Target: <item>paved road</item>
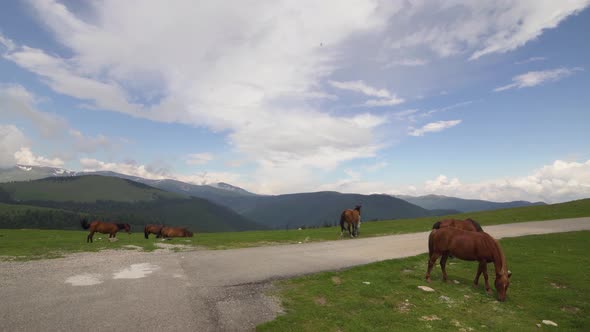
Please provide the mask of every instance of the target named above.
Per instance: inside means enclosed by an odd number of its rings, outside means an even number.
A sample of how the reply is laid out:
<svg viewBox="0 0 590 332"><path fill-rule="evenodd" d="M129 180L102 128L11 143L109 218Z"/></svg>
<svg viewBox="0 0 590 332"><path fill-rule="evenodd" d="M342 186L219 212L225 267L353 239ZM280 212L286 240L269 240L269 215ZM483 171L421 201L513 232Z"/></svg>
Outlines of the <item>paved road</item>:
<svg viewBox="0 0 590 332"><path fill-rule="evenodd" d="M159 330L182 331L222 331L251 330L259 323L273 319L280 310L277 300L265 295L272 291L272 280L328 270L334 270L387 259L411 256L426 252L427 232L341 241L217 251L167 252L148 253L129 251L111 251L75 254L62 259L27 262L0 262L0 331L148 331ZM483 227L496 238L590 229L590 217L550 221L532 222Z"/></svg>

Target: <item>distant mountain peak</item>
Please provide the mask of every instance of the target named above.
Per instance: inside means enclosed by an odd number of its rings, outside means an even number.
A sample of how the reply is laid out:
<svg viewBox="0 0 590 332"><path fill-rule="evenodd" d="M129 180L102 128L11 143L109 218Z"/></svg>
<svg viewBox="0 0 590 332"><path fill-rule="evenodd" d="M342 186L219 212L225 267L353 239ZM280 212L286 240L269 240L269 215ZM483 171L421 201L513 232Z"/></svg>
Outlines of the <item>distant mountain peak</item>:
<svg viewBox="0 0 590 332"><path fill-rule="evenodd" d="M207 186L228 191L235 192L251 194L253 194L244 189L224 182L216 182L218 183L213 183L207 184Z"/></svg>

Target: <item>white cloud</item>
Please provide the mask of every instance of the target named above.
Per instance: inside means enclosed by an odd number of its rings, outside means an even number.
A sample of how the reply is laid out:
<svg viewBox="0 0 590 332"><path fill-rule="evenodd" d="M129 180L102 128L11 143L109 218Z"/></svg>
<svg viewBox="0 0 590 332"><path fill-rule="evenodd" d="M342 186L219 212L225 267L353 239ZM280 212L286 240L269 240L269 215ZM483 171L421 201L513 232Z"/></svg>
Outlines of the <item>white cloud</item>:
<svg viewBox="0 0 590 332"><path fill-rule="evenodd" d="M330 114L309 106L308 99L336 98L318 90L322 80L334 70L333 62L339 55L335 47L353 34L380 28L387 20L377 1L356 0L343 5L338 2L312 2L304 3L292 1L262 2L240 7L226 1L202 5L195 11L193 1L176 1L173 6L156 1L109 1L92 3L84 20L59 2L47 0L32 3L39 17L72 53L71 58L62 58L31 47L21 46L3 56L41 76L48 85L56 91L91 103L92 107L111 110L165 122L179 122L225 132L238 152L265 162L296 162L308 164L323 150L338 152L331 158L337 163L366 155L358 152L366 146L375 147L372 128L360 128L346 117ZM135 100L146 100L145 87L161 92L155 103L138 104ZM345 141L337 127L343 122L349 138ZM312 162L313 166L321 167L324 162ZM264 130L264 139L260 139L260 130Z"/></svg>
<svg viewBox="0 0 590 332"><path fill-rule="evenodd" d="M153 180L172 179L194 184L203 185L212 183L223 182L239 185L241 184L241 176L235 173L223 172L203 172L196 174L185 175L172 173L166 170L160 169L155 169L152 167L134 162L116 163L118 162L104 162L96 159L88 158L83 158L79 160L83 170L89 172L96 171L109 171L127 175L140 177Z"/></svg>
<svg viewBox="0 0 590 332"><path fill-rule="evenodd" d="M186 158L186 163L190 165L202 165L207 163L212 160L213 160L213 155L209 153L197 153L195 154L189 154Z"/></svg>
<svg viewBox="0 0 590 332"><path fill-rule="evenodd" d="M533 171L527 176L491 180L473 183L463 183L457 178L452 178L442 175L433 180L427 181L423 187L410 189L402 192L415 195L436 194L474 199L481 199L495 201L511 201L516 200L543 201L549 203L555 203L590 197L590 160L583 162L570 162L558 160Z"/></svg>
<svg viewBox="0 0 590 332"><path fill-rule="evenodd" d="M19 151L22 147L28 145L28 141L24 134L16 126L12 125L6 125L0 124L0 168L5 168L14 166L17 163L15 157L15 152Z"/></svg>
<svg viewBox="0 0 590 332"><path fill-rule="evenodd" d="M3 119L14 119L18 120L25 119L29 121L39 132L43 138L57 141L62 140L66 140L66 142L60 142L62 146L67 146L74 149L74 152L92 153L102 149L111 149L114 145L111 140L105 136L100 134L95 137L88 136L75 129L71 128L66 120L56 114L42 111L37 108L38 101L35 95L20 85L0 85L0 114ZM66 148L62 148L62 153L67 154L72 153Z"/></svg>
<svg viewBox="0 0 590 332"><path fill-rule="evenodd" d="M371 99L367 101L363 104L370 107L379 106L390 106L400 104L404 102L404 99L398 97L386 89L379 89L371 86L367 84L361 80L356 81L329 81L330 85L338 89L351 91L364 94L368 96L378 97L381 99Z"/></svg>
<svg viewBox="0 0 590 332"><path fill-rule="evenodd" d="M422 136L426 133L433 132L438 132L455 126L461 123L463 120L451 120L449 121L440 121L429 123L418 129L413 128L409 128L411 129L409 133L410 136Z"/></svg>
<svg viewBox="0 0 590 332"><path fill-rule="evenodd" d="M493 0L471 1L464 0L450 1L425 1L405 2L396 13L388 30L389 34L388 38L390 47L395 50L414 49L429 49L439 56L444 57L464 53L470 53L470 59L474 60L482 56L494 53L504 53L515 49L540 36L544 30L554 28L567 17L578 13L589 5L590 1L586 0L559 1L545 0L501 1Z"/></svg>
<svg viewBox="0 0 590 332"><path fill-rule="evenodd" d="M93 153L99 150L109 150L113 148L115 144L112 140L104 135L100 134L94 137L89 136L85 135L79 131L74 129L70 129L69 132L70 137L73 138L74 146L77 152L88 153Z"/></svg>
<svg viewBox="0 0 590 332"><path fill-rule="evenodd" d="M570 68L566 68L563 67L555 69L542 71L532 71L516 76L512 79L513 83L493 89L498 92L510 89L517 88L533 87L547 82L557 81L561 79L571 75L577 71L584 70L580 67Z"/></svg>
<svg viewBox="0 0 590 332"><path fill-rule="evenodd" d="M6 50L9 51L13 50L15 47L14 42L0 34L0 45L3 45Z"/></svg>
<svg viewBox="0 0 590 332"><path fill-rule="evenodd" d="M397 66L406 66L410 67L421 66L425 65L429 63L429 61L424 59L418 58L403 58L405 59L396 60L389 62L386 66L385 64L385 68L389 68Z"/></svg>
<svg viewBox="0 0 590 332"><path fill-rule="evenodd" d="M392 106L400 104L404 102L404 99L396 97L392 97L394 98L384 99L372 99L368 100L363 104L370 107L385 106Z"/></svg>
<svg viewBox="0 0 590 332"><path fill-rule="evenodd" d="M520 61L515 62L515 64L525 64L538 61L543 61L547 59L545 57L541 57L535 56L537 57L531 57L527 59Z"/></svg>
<svg viewBox="0 0 590 332"><path fill-rule="evenodd" d="M357 81L329 81L330 85L336 88L360 93L370 96L378 97L383 98L391 98L392 94L386 89L380 89L370 86L361 80Z"/></svg>
<svg viewBox="0 0 590 332"><path fill-rule="evenodd" d="M59 158L55 158L51 159L41 156L37 156L33 154L29 147L24 147L14 153L14 157L17 164L29 166L38 166L57 167L61 167L64 165L64 161Z"/></svg>
<svg viewBox="0 0 590 332"><path fill-rule="evenodd" d="M33 123L44 138L54 138L63 134L67 127L66 121L60 117L54 114L40 111L35 108L36 101L33 95L23 87L19 85L0 85L0 115L5 119L25 118Z"/></svg>

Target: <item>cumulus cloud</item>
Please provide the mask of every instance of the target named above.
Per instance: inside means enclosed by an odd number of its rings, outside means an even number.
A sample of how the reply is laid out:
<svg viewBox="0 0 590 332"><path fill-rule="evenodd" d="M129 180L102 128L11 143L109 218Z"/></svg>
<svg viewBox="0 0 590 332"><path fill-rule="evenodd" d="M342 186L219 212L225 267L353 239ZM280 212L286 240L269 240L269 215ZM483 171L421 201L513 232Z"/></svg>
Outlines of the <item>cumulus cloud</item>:
<svg viewBox="0 0 590 332"><path fill-rule="evenodd" d="M561 79L571 75L578 71L584 70L580 67L570 68L565 68L563 67L555 69L542 71L532 71L516 76L512 79L513 83L503 86L494 89L495 92L498 92L510 89L518 88L533 87L548 82L557 81Z"/></svg>
<svg viewBox="0 0 590 332"><path fill-rule="evenodd" d="M127 175L140 177L153 180L172 179L189 183L201 185L222 182L233 183L231 184L240 185L240 175L234 173L224 172L203 172L195 174L184 175L180 174L176 174L164 169L156 169L147 165L140 164L132 161L120 163L114 162L106 162L91 158L81 158L80 163L83 170L87 172L102 171L109 171Z"/></svg>
<svg viewBox="0 0 590 332"><path fill-rule="evenodd" d="M439 132L446 129L453 127L461 123L463 120L451 120L449 121L440 121L429 123L420 128L411 128L409 134L411 136L422 136L426 133L433 132Z"/></svg>
<svg viewBox="0 0 590 332"><path fill-rule="evenodd" d="M28 147L24 147L14 153L14 156L17 164L31 166L63 167L64 161L59 158L54 158L52 159L41 156L35 155L33 153Z"/></svg>
<svg viewBox="0 0 590 332"><path fill-rule="evenodd" d="M54 138L62 135L67 127L66 121L62 118L54 114L37 110L35 106L36 103L35 96L28 91L23 87L19 85L0 85L0 115L5 119L25 118L30 121L39 131L44 138Z"/></svg>
<svg viewBox="0 0 590 332"><path fill-rule="evenodd" d="M263 1L241 6L229 1L218 1L201 5L196 11L194 1L182 0L170 4L159 1L125 1L109 0L91 3L77 13L80 6L68 6L53 0L30 2L38 18L67 50L58 54L26 45L19 45L2 36L3 57L36 74L54 91L76 98L94 108L119 112L156 121L184 123L226 133L233 148L247 159L259 161L260 170L290 170L289 165L329 169L345 161L373 156L381 147L376 132L384 128L366 126L366 122L350 121L350 116L327 111L313 102L319 98L329 101L338 97L323 91L335 74L347 73L346 52L352 48L355 59L374 59L374 48L359 48L352 44L367 37L380 41L376 47L385 53L384 59L411 59L414 54L433 53L426 56L468 55L475 59L484 55L512 50L539 36L546 29L554 28L567 17L577 13L588 5L588 1L428 1L353 0L343 3L339 1ZM363 106L372 107L397 105L404 101L388 90L357 84L356 90L347 89L339 92L357 91L371 97ZM348 77L339 75L342 84L360 78L368 82L376 82L368 77Z"/></svg>
<svg viewBox="0 0 590 332"><path fill-rule="evenodd" d="M351 91L374 97L379 97L379 99L371 99L366 101L365 104L367 106L390 106L399 104L404 102L404 99L398 97L386 89L379 89L371 86L367 84L361 80L355 81L329 81L330 85L338 89Z"/></svg>
<svg viewBox="0 0 590 332"><path fill-rule="evenodd" d="M590 160L583 162L571 162L556 160L555 162L535 170L527 176L490 180L474 183L463 183L457 178L449 178L442 174L435 179L427 181L422 187L404 191L408 194L436 194L468 198L475 198L494 201L509 201L516 200L543 201L549 203L555 203L590 197Z"/></svg>
<svg viewBox="0 0 590 332"><path fill-rule="evenodd" d="M23 133L16 126L12 125L4 125L0 124L0 168L6 168L14 166L17 162L14 154L24 146L28 145L28 141Z"/></svg>

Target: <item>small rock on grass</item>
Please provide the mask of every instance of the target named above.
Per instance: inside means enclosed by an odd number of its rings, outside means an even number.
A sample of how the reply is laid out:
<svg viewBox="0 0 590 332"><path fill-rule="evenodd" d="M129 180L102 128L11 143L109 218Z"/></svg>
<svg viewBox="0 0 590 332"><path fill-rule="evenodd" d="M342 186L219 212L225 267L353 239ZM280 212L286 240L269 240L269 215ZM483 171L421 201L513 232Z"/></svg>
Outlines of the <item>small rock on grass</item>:
<svg viewBox="0 0 590 332"><path fill-rule="evenodd" d="M542 323L549 326L553 326L557 327L558 325L558 324L550 320L543 320Z"/></svg>
<svg viewBox="0 0 590 332"><path fill-rule="evenodd" d="M429 292L434 292L435 290L427 286L418 286L418 288L424 291Z"/></svg>

